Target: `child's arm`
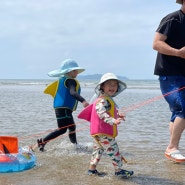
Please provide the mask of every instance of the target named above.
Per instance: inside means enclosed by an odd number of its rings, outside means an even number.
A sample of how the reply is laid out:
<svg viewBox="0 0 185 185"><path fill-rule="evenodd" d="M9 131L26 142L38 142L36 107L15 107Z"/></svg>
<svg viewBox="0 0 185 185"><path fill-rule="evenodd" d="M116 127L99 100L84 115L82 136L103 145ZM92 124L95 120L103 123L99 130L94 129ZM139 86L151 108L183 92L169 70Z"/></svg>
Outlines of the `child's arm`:
<svg viewBox="0 0 185 185"><path fill-rule="evenodd" d="M103 98L101 100L97 102L95 107L96 109L96 111L100 119L101 119L105 122L111 125L115 124L115 121L116 119L110 116L107 112L110 108L110 106L111 106L109 102Z"/></svg>
<svg viewBox="0 0 185 185"><path fill-rule="evenodd" d="M83 107L85 107L89 105L89 104L81 95L76 92L76 85L77 85L75 80L69 79L67 80L67 84L66 84L69 89L70 93L76 100L80 101L83 105Z"/></svg>

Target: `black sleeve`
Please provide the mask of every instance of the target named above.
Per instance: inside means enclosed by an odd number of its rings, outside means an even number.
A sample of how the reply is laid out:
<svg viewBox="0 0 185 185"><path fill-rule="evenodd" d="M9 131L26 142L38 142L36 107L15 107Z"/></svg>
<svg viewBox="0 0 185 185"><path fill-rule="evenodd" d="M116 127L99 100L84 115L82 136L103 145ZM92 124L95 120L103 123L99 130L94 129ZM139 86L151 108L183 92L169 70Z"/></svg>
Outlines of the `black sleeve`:
<svg viewBox="0 0 185 185"><path fill-rule="evenodd" d="M76 92L76 87L77 85L75 80L71 79L67 79L66 81L66 85L70 92L70 93L74 98L82 103L82 102L86 100Z"/></svg>

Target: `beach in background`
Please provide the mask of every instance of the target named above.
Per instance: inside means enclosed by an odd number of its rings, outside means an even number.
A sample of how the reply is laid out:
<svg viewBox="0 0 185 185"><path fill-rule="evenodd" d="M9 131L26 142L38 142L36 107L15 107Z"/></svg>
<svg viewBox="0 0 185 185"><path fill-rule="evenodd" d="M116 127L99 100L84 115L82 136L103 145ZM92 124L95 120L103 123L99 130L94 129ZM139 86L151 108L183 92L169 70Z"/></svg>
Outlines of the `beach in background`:
<svg viewBox="0 0 185 185"><path fill-rule="evenodd" d="M41 185L99 185L105 184L116 185L181 185L185 184L185 164L175 164L169 161L164 157L164 153L169 141L168 123L171 115L167 104L161 95L158 80L126 80L128 88L114 99L119 106L120 110L126 113L126 121L122 122L118 127L119 133L116 139L119 145L120 150L128 162L122 168L135 171L133 177L126 179L118 178L114 176L114 170L110 159L104 155L101 160L97 169L108 174L104 177L93 177L87 175L88 167L92 151L92 139L89 133L89 123L82 120L77 119L77 115L82 109L81 103L73 114L77 127L77 136L78 142L81 147L77 149L69 142L68 135L66 134L50 142L46 146L46 152L43 153L36 150L37 161L36 166L32 169L17 173L8 173L0 174L0 185L32 185L36 184ZM53 130L57 128L57 125L53 108L53 101L52 97L43 93L46 85L52 81L46 80L0 80L0 135L18 136L19 140L19 146L30 146L35 144L37 139L43 137ZM94 88L97 82L80 81L82 90L81 94L89 101L94 93ZM183 134L180 145L180 149L185 155L185 137Z"/></svg>

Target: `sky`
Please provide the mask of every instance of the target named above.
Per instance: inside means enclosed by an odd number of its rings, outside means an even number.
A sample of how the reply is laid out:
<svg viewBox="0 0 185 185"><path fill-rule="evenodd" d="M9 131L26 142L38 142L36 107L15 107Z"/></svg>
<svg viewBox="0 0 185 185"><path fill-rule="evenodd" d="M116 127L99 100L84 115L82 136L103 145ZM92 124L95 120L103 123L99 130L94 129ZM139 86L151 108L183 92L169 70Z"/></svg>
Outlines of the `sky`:
<svg viewBox="0 0 185 185"><path fill-rule="evenodd" d="M180 9L181 5L175 3L175 0L155 0L151 1L147 0L0 0L0 79L48 79L47 73L51 71L59 68L62 61L68 58L76 60L79 66L86 69L81 75L102 74L110 72L132 79L158 79L153 74L157 52L152 49L152 44L155 32L162 18L169 13Z"/></svg>

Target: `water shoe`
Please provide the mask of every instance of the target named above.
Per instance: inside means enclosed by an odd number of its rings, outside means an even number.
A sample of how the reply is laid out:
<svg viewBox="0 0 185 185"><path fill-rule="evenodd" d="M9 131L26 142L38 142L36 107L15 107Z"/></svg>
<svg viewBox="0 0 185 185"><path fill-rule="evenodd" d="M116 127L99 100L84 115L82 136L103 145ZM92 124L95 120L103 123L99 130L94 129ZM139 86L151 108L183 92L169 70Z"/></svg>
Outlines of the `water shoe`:
<svg viewBox="0 0 185 185"><path fill-rule="evenodd" d="M88 170L88 175L91 176L98 176L102 177L106 175L106 173L104 172L99 172L96 170Z"/></svg>
<svg viewBox="0 0 185 185"><path fill-rule="evenodd" d="M129 171L125 170L121 169L123 170L118 171L120 172L115 172L115 175L120 177L124 177L127 178L133 175L135 173L133 171Z"/></svg>
<svg viewBox="0 0 185 185"><path fill-rule="evenodd" d="M42 152L46 151L44 150L45 144L42 138L41 139L37 139L38 147L41 152Z"/></svg>

